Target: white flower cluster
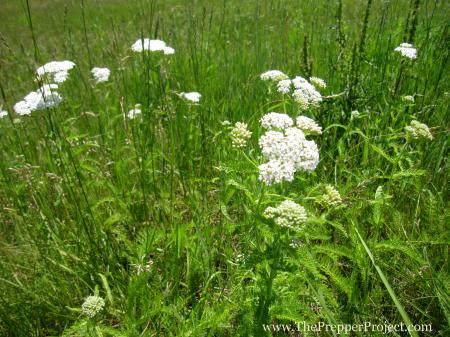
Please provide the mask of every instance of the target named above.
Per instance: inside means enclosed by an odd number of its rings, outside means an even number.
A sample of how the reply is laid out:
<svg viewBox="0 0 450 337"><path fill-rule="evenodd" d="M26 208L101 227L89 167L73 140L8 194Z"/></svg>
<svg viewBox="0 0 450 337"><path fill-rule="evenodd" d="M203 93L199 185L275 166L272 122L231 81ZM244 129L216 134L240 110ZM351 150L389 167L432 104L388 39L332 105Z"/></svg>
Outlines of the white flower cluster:
<svg viewBox="0 0 450 337"><path fill-rule="evenodd" d="M305 116L300 116L296 118L296 126L305 133L308 134L318 135L322 134L322 130L321 126L317 124L314 120Z"/></svg>
<svg viewBox="0 0 450 337"><path fill-rule="evenodd" d="M3 118L7 116L8 114L9 113L5 110L0 109L0 118Z"/></svg>
<svg viewBox="0 0 450 337"><path fill-rule="evenodd" d="M91 71L92 74L97 84L98 83L104 82L108 81L110 75L110 71L108 68L104 68L94 67Z"/></svg>
<svg viewBox="0 0 450 337"><path fill-rule="evenodd" d="M166 55L170 55L175 53L175 50L171 47L167 46L165 42L161 40L153 40L146 38L144 39L138 39L131 47L131 49L135 52L151 51L152 52L160 51L164 53Z"/></svg>
<svg viewBox="0 0 450 337"><path fill-rule="evenodd" d="M342 204L342 199L340 194L333 185L326 185L325 188L325 192L322 196L322 201L325 206L330 207L335 207L341 204Z"/></svg>
<svg viewBox="0 0 450 337"><path fill-rule="evenodd" d="M411 121L410 125L405 127L405 132L413 138L415 139L424 138L431 140L433 139L433 137L428 126L425 124L421 123L416 120L412 120L414 121Z"/></svg>
<svg viewBox="0 0 450 337"><path fill-rule="evenodd" d="M301 129L290 126L292 121L288 115L270 113L262 117L261 122L269 130L258 140L263 154L269 161L259 166L259 180L263 182L267 185L271 185L274 183L279 183L285 180L291 182L294 178L294 173L299 170L307 171L311 171L315 169L319 161L319 153L317 145L314 141L307 140L304 133Z"/></svg>
<svg viewBox="0 0 450 337"><path fill-rule="evenodd" d="M101 297L95 296L88 296L82 305L82 312L87 316L90 318L93 318L104 309L105 303L105 302Z"/></svg>
<svg viewBox="0 0 450 337"><path fill-rule="evenodd" d="M248 140L251 136L252 132L249 131L246 123L237 122L231 132L230 135L232 139L232 147L235 148L244 148Z"/></svg>
<svg viewBox="0 0 450 337"><path fill-rule="evenodd" d="M404 57L411 59L416 59L417 57L417 52L416 48L414 48L412 44L406 43L401 43L399 46L394 49L397 53L398 52Z"/></svg>
<svg viewBox="0 0 450 337"><path fill-rule="evenodd" d="M327 87L326 82L322 79L314 76L309 78L311 84L312 84L316 87L321 88L325 88Z"/></svg>
<svg viewBox="0 0 450 337"><path fill-rule="evenodd" d="M266 72L265 72L260 75L261 80L268 81L268 80L277 81L283 80L288 78L288 76L282 72L278 70L270 70Z"/></svg>
<svg viewBox="0 0 450 337"><path fill-rule="evenodd" d="M76 66L74 62L65 60L66 61L51 61L40 67L36 71L38 78L42 78L46 75L50 76L49 80L56 83L63 83L67 79L69 75L69 70Z"/></svg>
<svg viewBox="0 0 450 337"><path fill-rule="evenodd" d="M141 105L140 104L136 104L134 108L130 110L129 111L127 115L127 116L129 119L133 119L142 113L141 108L140 110Z"/></svg>
<svg viewBox="0 0 450 337"><path fill-rule="evenodd" d="M314 86L301 76L297 76L291 81L295 89L293 93L293 98L300 106L302 110L306 109L311 106L316 106L322 101L322 97L320 93L316 89Z"/></svg>
<svg viewBox="0 0 450 337"><path fill-rule="evenodd" d="M301 225L305 223L307 219L307 215L304 207L290 200L286 200L276 207L269 207L264 211L264 216L269 219L274 219L275 223L280 226L289 228L294 229L298 229L299 225Z"/></svg>
<svg viewBox="0 0 450 337"><path fill-rule="evenodd" d="M286 74L278 70L270 70L260 75L261 79L266 81L270 80L277 81L277 91L283 94L291 94L293 88L292 97L300 106L301 110L305 110L311 106L317 106L322 100L322 95L318 92L316 88L326 88L326 84L323 79L316 77L310 77L310 82L301 76L297 76L291 80Z"/></svg>
<svg viewBox="0 0 450 337"><path fill-rule="evenodd" d="M356 118L360 117L360 112L358 110L355 110L351 111L351 119L358 119Z"/></svg>
<svg viewBox="0 0 450 337"><path fill-rule="evenodd" d="M268 129L278 129L283 130L293 125L293 121L291 117L290 117L286 114L278 113L274 112L270 112L262 117L260 121L263 128Z"/></svg>
<svg viewBox="0 0 450 337"><path fill-rule="evenodd" d="M57 105L61 102L62 98L57 92L58 85L54 84L46 84L40 88L36 91L31 92L25 96L23 100L16 103L13 108L16 113L20 115L30 115L33 111L53 107Z"/></svg>
<svg viewBox="0 0 450 337"><path fill-rule="evenodd" d="M414 96L410 95L406 95L402 97L403 102L410 104L414 104L415 101Z"/></svg>
<svg viewBox="0 0 450 337"><path fill-rule="evenodd" d="M201 95L200 93L196 92L189 92L187 93L183 92L179 94L179 96L185 99L194 103L198 103L200 101Z"/></svg>
<svg viewBox="0 0 450 337"><path fill-rule="evenodd" d="M289 79L285 79L278 82L277 87L278 92L285 94L287 94L291 92L292 86L292 81Z"/></svg>

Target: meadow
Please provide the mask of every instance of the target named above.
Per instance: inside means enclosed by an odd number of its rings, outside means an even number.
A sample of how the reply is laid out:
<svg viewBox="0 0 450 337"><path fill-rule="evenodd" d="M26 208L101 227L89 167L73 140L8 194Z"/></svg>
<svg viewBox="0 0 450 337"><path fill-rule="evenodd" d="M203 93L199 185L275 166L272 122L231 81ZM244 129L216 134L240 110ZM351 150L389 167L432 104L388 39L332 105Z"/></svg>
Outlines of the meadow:
<svg viewBox="0 0 450 337"><path fill-rule="evenodd" d="M222 0L2 0L0 4L0 323L0 336L342 336L446 336L450 335L449 195L450 67L450 2L435 0L335 0ZM50 61L65 61L66 70L50 72Z"/></svg>

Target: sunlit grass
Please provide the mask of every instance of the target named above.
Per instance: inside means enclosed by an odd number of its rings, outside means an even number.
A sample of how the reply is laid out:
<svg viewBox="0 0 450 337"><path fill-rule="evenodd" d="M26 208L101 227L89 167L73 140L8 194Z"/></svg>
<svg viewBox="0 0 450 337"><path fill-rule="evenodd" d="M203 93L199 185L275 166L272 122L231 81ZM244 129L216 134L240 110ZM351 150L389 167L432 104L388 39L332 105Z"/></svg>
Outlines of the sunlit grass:
<svg viewBox="0 0 450 337"><path fill-rule="evenodd" d="M264 336L296 336L300 333L266 332L262 324L295 324L299 322L336 324L393 323L432 324L433 332L418 332L420 336L445 336L449 333L450 313L448 255L449 232L448 193L449 90L448 3L429 1L230 1L61 1L5 0L0 6L0 108L9 114L0 119L0 336ZM320 125L322 134L308 137L317 143L321 160L312 172L296 172L293 181L266 186L259 179L258 165L266 162L258 141L265 132L260 118L269 112L308 116ZM46 82L36 81L36 68L54 60L70 60L76 64L58 90L62 98L60 105L19 116L12 106ZM261 73L278 68L291 78L316 76L326 81L321 103L300 112L298 101L277 92L276 84L260 80ZM143 38L161 39L176 50L173 55L132 52L131 45ZM288 200L303 224L297 229L264 213ZM417 59L402 58L394 49L405 41L417 47ZM108 80L99 84L91 74L92 67L107 67L111 72ZM431 137L414 137L415 120L430 127ZM97 296L105 301L90 298L88 312L82 306L88 296ZM202 97L185 96L198 91Z"/></svg>

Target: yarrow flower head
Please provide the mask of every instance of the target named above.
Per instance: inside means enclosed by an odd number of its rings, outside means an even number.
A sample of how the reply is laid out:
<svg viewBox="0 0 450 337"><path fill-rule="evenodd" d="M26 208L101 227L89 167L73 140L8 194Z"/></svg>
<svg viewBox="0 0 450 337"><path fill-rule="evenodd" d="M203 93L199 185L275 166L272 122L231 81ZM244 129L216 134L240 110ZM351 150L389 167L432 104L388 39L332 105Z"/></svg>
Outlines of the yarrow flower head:
<svg viewBox="0 0 450 337"><path fill-rule="evenodd" d="M261 80L268 81L268 80L277 81L288 79L288 76L282 72L278 70L270 70L266 72L265 72L260 75Z"/></svg>
<svg viewBox="0 0 450 337"><path fill-rule="evenodd" d="M301 109L304 110L311 106L316 106L322 101L322 97L320 93L316 89L314 86L301 76L296 76L292 81L295 89L292 96L294 100L298 103Z"/></svg>
<svg viewBox="0 0 450 337"><path fill-rule="evenodd" d="M327 87L326 82L322 79L314 76L309 78L311 84L312 84L316 87L321 88L325 88Z"/></svg>
<svg viewBox="0 0 450 337"><path fill-rule="evenodd" d="M104 82L108 81L110 75L110 71L108 68L104 68L94 67L91 71L92 74L97 84L98 83Z"/></svg>
<svg viewBox="0 0 450 337"><path fill-rule="evenodd" d="M414 45L407 43L401 43L399 46L394 49L394 51L399 52L402 56L413 60L417 58L417 49L412 46Z"/></svg>
<svg viewBox="0 0 450 337"><path fill-rule="evenodd" d="M289 79L284 79L280 81L279 81L277 85L277 88L278 92L285 94L289 93L291 91L292 85L292 81Z"/></svg>
<svg viewBox="0 0 450 337"><path fill-rule="evenodd" d="M428 126L425 124L421 123L416 120L412 120L414 121L411 121L410 125L405 127L405 131L407 135L415 139L424 138L431 140L433 139L433 137Z"/></svg>
<svg viewBox="0 0 450 337"><path fill-rule="evenodd" d="M259 180L263 182L265 185L269 186L275 183L280 183L283 181L289 181L287 182L293 181L294 177L295 170L293 164L290 162L286 162L278 159L274 159L260 165L259 166Z"/></svg>
<svg viewBox="0 0 450 337"><path fill-rule="evenodd" d="M105 305L105 301L101 297L95 296L88 296L82 305L82 312L87 316L90 318L94 318L96 316L104 309Z"/></svg>
<svg viewBox="0 0 450 337"><path fill-rule="evenodd" d="M127 115L127 116L129 119L133 119L142 113L141 108L140 110L141 105L140 104L136 104L134 108L130 110L129 111Z"/></svg>
<svg viewBox="0 0 450 337"><path fill-rule="evenodd" d="M64 61L52 61L38 68L36 71L38 78L42 78L46 75L50 76L50 80L56 83L62 83L67 80L69 75L68 71L75 67L75 63L71 61L66 60Z"/></svg>
<svg viewBox="0 0 450 337"><path fill-rule="evenodd" d="M322 201L325 206L330 207L335 207L341 204L342 204L342 199L340 194L333 185L326 185L325 188L325 192L322 196Z"/></svg>
<svg viewBox="0 0 450 337"><path fill-rule="evenodd" d="M305 116L298 116L296 120L296 126L305 133L308 134L314 134L318 135L322 134L322 128L312 119Z"/></svg>
<svg viewBox="0 0 450 337"><path fill-rule="evenodd" d="M260 122L263 128L268 129L278 129L283 130L293 125L293 121L291 117L290 118L287 114L272 112L266 114L261 118Z"/></svg>
<svg viewBox="0 0 450 337"><path fill-rule="evenodd" d="M351 119L355 119L359 117L360 116L360 112L358 110L355 110L351 111Z"/></svg>
<svg viewBox="0 0 450 337"><path fill-rule="evenodd" d="M3 118L7 116L8 114L9 113L5 110L0 109L0 118Z"/></svg>
<svg viewBox="0 0 450 337"><path fill-rule="evenodd" d="M40 110L56 106L61 102L62 98L57 92L58 85L54 84L46 84L40 88L36 91L31 92L21 101L15 104L13 108L16 113L20 115L29 115L36 110Z"/></svg>
<svg viewBox="0 0 450 337"><path fill-rule="evenodd" d="M264 216L269 219L273 219L277 225L288 228L297 230L301 229L301 225L305 223L307 219L307 215L304 207L290 200L286 200L276 207L269 207L264 211Z"/></svg>
<svg viewBox="0 0 450 337"><path fill-rule="evenodd" d="M414 104L415 101L414 96L410 95L407 95L402 97L403 102L410 104Z"/></svg>
<svg viewBox="0 0 450 337"><path fill-rule="evenodd" d="M200 101L201 95L200 93L196 92L189 92L187 93L183 92L179 94L179 95L183 98L194 103L198 103Z"/></svg>
<svg viewBox="0 0 450 337"><path fill-rule="evenodd" d="M306 171L311 171L315 169L319 161L319 153L317 145L314 141L307 140L302 130L294 127L289 127L282 131L268 130L259 140L259 144L263 155L270 161L259 166L260 174L258 178L267 185L280 182L284 180L289 181L293 181L294 173L299 170Z"/></svg>
<svg viewBox="0 0 450 337"><path fill-rule="evenodd" d="M165 42L161 40L154 40L146 38L144 39L138 39L131 47L131 49L135 52L151 51L152 52L160 51L164 53L165 55L169 55L174 54L175 50L171 47L167 46Z"/></svg>
<svg viewBox="0 0 450 337"><path fill-rule="evenodd" d="M243 148L245 147L248 140L251 136L252 132L249 131L246 123L237 122L234 127L231 131L230 135L232 140L232 147L235 148Z"/></svg>

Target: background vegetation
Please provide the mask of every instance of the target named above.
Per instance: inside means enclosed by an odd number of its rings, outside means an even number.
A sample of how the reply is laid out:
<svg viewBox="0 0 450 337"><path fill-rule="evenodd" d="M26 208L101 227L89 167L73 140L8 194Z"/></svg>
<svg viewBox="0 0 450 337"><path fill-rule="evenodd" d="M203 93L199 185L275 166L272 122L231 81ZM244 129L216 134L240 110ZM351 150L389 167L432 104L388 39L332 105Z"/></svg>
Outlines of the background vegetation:
<svg viewBox="0 0 450 337"><path fill-rule="evenodd" d="M0 121L0 336L94 336L300 336L299 332L263 332L261 324L319 323L397 323L432 324L433 331L420 335L449 336L450 313L448 178L449 106L449 2L425 0L289 1L264 0L242 1L55 0L51 1L2 0L0 7L0 104L11 113ZM312 174L297 174L294 182L266 188L258 180L258 169L251 163L261 161L258 146L260 116L272 110L298 115L296 104L280 102L280 95L268 93L268 84L259 80L259 73L278 68L289 75L319 76L329 84L323 95L332 97L305 113L324 126L323 136L316 137L322 160ZM66 59L78 64L61 88L62 104L56 108L35 112L26 118L15 115L12 106L36 86L34 69L49 61ZM283 233L261 215L265 207L279 203L286 196L304 205L310 217L303 234ZM133 54L129 47L140 37L161 38L177 51L170 57ZM226 122L246 121L253 135L245 151L232 149ZM431 126L434 140L405 141L404 128L413 118ZM95 320L86 318L80 310L85 298L97 292L106 302L105 310ZM319 203L324 184L334 185L343 197L344 206L328 210ZM393 50L402 42L412 42L419 52L416 61L404 61ZM95 86L89 74L93 65L111 68L111 81ZM203 95L199 105L186 104L176 93L183 91L198 91ZM124 113L140 102L143 114L135 120L124 119ZM414 95L414 105L401 100L404 95ZM354 110L359 111L359 118L350 118Z"/></svg>

